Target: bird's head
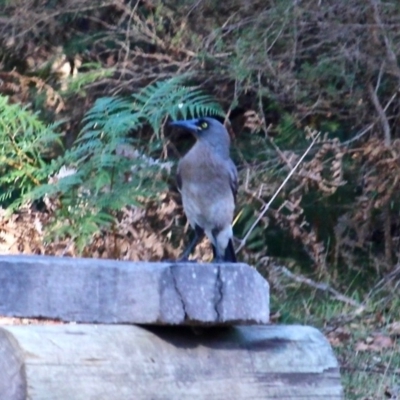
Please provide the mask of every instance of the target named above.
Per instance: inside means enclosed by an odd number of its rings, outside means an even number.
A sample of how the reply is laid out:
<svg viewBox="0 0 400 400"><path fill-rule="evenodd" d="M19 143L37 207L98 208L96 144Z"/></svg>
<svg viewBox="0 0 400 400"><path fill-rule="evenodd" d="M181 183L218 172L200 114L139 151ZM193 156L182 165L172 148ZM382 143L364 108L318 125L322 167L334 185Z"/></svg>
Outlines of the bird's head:
<svg viewBox="0 0 400 400"><path fill-rule="evenodd" d="M195 136L198 141L204 142L216 148L220 149L224 149L226 148L229 152L230 140L229 134L224 125L217 120L213 118L207 117L195 119L174 121L169 124L172 126L179 127L190 132Z"/></svg>

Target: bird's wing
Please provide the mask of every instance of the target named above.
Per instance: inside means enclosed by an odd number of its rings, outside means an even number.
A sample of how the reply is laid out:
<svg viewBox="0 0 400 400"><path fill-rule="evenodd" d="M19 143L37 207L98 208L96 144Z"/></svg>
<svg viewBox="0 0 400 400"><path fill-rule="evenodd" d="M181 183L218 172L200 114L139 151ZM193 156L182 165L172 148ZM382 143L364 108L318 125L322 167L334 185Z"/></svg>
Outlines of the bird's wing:
<svg viewBox="0 0 400 400"><path fill-rule="evenodd" d="M180 172L181 168L181 164L179 162L176 175L176 179L178 190L181 191L182 183L181 170Z"/></svg>
<svg viewBox="0 0 400 400"><path fill-rule="evenodd" d="M237 170L235 165L231 159L229 159L229 173L230 185L234 198L236 204L236 197L238 189L238 179Z"/></svg>

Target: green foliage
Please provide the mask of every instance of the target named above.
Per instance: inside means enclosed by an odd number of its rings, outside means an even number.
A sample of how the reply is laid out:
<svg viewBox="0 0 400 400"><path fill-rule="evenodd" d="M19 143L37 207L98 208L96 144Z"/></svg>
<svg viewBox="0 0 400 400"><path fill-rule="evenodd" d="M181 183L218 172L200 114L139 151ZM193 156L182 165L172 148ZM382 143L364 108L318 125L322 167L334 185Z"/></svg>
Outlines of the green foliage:
<svg viewBox="0 0 400 400"><path fill-rule="evenodd" d="M83 250L95 233L115 225L117 212L127 206L143 204L147 200L156 197L164 187L163 173L169 169L169 165L153 159L143 153L144 143L137 134L144 125L150 125L159 138L164 120L170 115L173 119L205 114L222 114L221 107L201 91L184 85L185 77L180 77L150 85L128 98L115 98L107 97L98 99L83 119L84 125L78 138L72 147L61 157L52 163L52 170L59 169L60 173L53 177L51 183L39 186L29 194L33 200L47 195L53 201L57 199L59 203L51 233L59 237L67 236L73 239L79 251Z"/></svg>
<svg viewBox="0 0 400 400"><path fill-rule="evenodd" d="M45 163L45 157L54 144L60 144L60 136L56 131L57 124L46 126L43 122L39 120L38 115L30 112L27 108L17 104L10 104L8 98L0 95L0 184L1 190L0 201L3 205L7 204L10 211L14 210L20 205L24 198L24 196L36 187L42 184L52 172L52 168Z"/></svg>
<svg viewBox="0 0 400 400"><path fill-rule="evenodd" d="M103 204L97 196L103 196L102 188L116 185L117 173L111 185L110 174L116 162L113 158L116 146L129 145L136 151L157 157L163 144L163 124L167 115L177 118L221 112L210 98L185 87L185 79L170 80L139 89L159 78L192 71L193 79L211 90L232 113L235 138L234 148L239 171L247 174L240 182L245 182L247 195L239 198L238 209L245 209L235 228L240 238L262 205L269 199L308 144L303 128L308 127L322 132L325 140L313 148L299 174L295 174L273 206L276 218L283 217L265 230L267 221L255 230L247 247L252 255L262 256L274 253L275 248L301 264L297 247L309 247L311 232L325 248L323 260L336 265L365 265L364 258L354 257L362 246L371 266L381 259L384 247L398 260L397 235L399 226L397 172L396 164L379 144L382 137L382 116L371 96L370 87L374 88L389 125L394 161L398 158L398 121L396 60L400 55L400 5L382 1L374 12L370 5L356 0L322 3L316 9L314 1L294 2L290 0L245 2L238 0L227 2L204 1L194 5L192 1L164 2L150 6L145 2L126 2L123 10L116 4L95 5L88 0L73 4L51 0L43 4L36 2L29 11L21 2L9 2L2 23L4 36L0 48L5 71L16 68L21 75L38 74L41 66L48 66L41 77L49 86L53 84L50 68L61 47L69 59L97 61L104 70L113 65L112 79L104 78L98 66L82 66L63 94L65 107L62 112L71 116L70 133L74 136L81 110L74 103L78 94L86 97L79 105L89 108L100 91L119 94L133 89L136 94L128 99L101 99L87 115L89 125L66 156L54 163L58 169L63 165L77 168L77 182L63 185L79 198L84 182L95 204ZM49 109L43 89L40 94L26 85L21 91L12 80L1 86L42 110ZM299 207L295 222L291 226L287 215L277 208L293 195ZM122 145L105 131L121 130L119 138L130 142ZM97 168L107 166L106 173L91 173L86 162L95 164ZM342 142L333 152L323 150L336 137ZM390 215L382 218L384 204L390 204ZM149 189L149 175L140 186L140 190ZM300 237L295 235L294 227L305 226ZM135 168L146 169L139 162L140 158L134 158ZM236 107L248 115L237 119ZM97 149L102 146L106 149L102 159ZM84 86L98 78L99 85ZM326 189L335 190L334 182L340 185L335 194ZM263 126L268 128L269 138L264 135ZM249 203L248 191L256 198ZM49 110L48 120L57 116ZM382 29L371 29L371 24L379 25ZM392 231L393 247L388 239ZM252 133L243 128L242 120ZM95 215L105 210L101 207Z"/></svg>
<svg viewBox="0 0 400 400"><path fill-rule="evenodd" d="M165 117L180 118L203 114L221 113L219 106L196 89L186 88L184 78L160 82L136 92L149 82L186 71L193 71L193 78L211 90L228 107L254 111L269 129L269 139L255 119L251 135L238 118L234 121L236 161L241 175L237 209L239 217L234 229L238 237L243 237L257 216L261 206L267 202L308 145L304 131L307 126L322 132L323 140L317 144L248 240L243 257L255 266L268 255L296 272L323 273L342 292L350 295L356 286L368 290L399 264L390 262L399 258L399 188L398 69L395 61L400 58L400 2L380 2L376 8L371 3L357 0L324 2L283 0L245 2L238 0L223 2L182 0L174 2L124 2L124 7L108 2L97 5L88 0L73 3L61 1L29 2L0 0L5 9L0 24L3 36L0 45L0 56L4 71L16 69L23 75L35 74L51 86L51 46L61 46L68 57L99 61L105 70L110 64L115 68L111 80L96 66L82 67L63 94L66 106L62 112L71 116L71 132L75 133L77 116L81 112L74 102L77 94L86 98L81 107L90 107L98 93L125 93L133 88L137 94L129 98L101 98L86 115L85 126L74 146L58 159L47 165L40 150L39 162L28 162L24 154L31 157L30 150L16 150L1 126L2 141L8 143L8 165L2 148L1 173L3 198L21 192L35 198L46 196L54 206L55 214L51 235L71 238L81 249L99 229L114 229L117 212L127 204L142 204L161 190L164 170L161 164L148 156L161 147ZM276 303L283 322L298 322L329 326L343 320L341 310L330 323L336 307L321 306L321 296L293 291ZM44 112L47 107L44 92L21 90L14 80L7 82L1 87ZM385 149L381 122L386 119L390 126L391 146ZM354 394L354 398L380 398L387 382L381 381L378 392ZM370 373L361 372L363 379L354 383L355 387L366 389ZM282 291L282 276L274 274L269 279L277 285L275 293ZM375 88L385 119L374 103L369 87ZM54 176L63 166L74 169L75 173L62 177ZM344 359L347 365L355 353L353 343ZM19 119L0 117L2 122L20 124ZM377 302L387 301L378 284ZM336 137L343 143L324 152ZM26 70L33 60L42 71ZM168 236L175 229L165 224L162 229ZM43 124L36 130L39 139L47 127ZM361 363L354 363L354 372L368 361L363 358ZM121 149L135 156L130 158L121 156ZM99 85L84 86L98 78ZM320 323L312 317L317 314L321 316ZM49 121L56 114L49 111Z"/></svg>
<svg viewBox="0 0 400 400"><path fill-rule="evenodd" d="M278 315L276 323L311 325L316 327L326 334L332 346L334 352L340 364L345 366L342 372L342 380L345 398L353 400L366 399L385 399L384 391L389 393L398 383L398 375L396 369L400 362L400 355L395 344L391 346L379 345L378 341L372 341L371 332L379 339L387 339L396 337L390 326L395 326L400 314L400 304L395 292L379 291L379 298L374 298L366 289L365 280L355 289L348 284L352 281L348 278L345 288L348 298L357 301L363 300L364 307L359 307L355 313L354 307L329 296L326 290L319 290L304 283L300 284L289 279L283 275L279 275L279 280L275 277L279 272L279 267L274 272L274 276L279 285L271 291L271 315ZM371 362L373 354L379 354L379 359L384 368L371 370L365 366L376 365ZM389 304L382 300L390 299ZM364 351L357 349L364 347ZM270 265L267 270L272 270ZM325 286L321 284L320 289Z"/></svg>
<svg viewBox="0 0 400 400"><path fill-rule="evenodd" d="M181 118L185 119L206 114L224 116L223 111L219 104L210 96L203 93L199 89L186 86L185 83L187 76L181 76L165 81L157 82L144 88L136 94L133 94L133 103L130 107L138 124L145 123L149 123L158 137L163 119L168 115L173 119Z"/></svg>
<svg viewBox="0 0 400 400"><path fill-rule="evenodd" d="M288 113L283 113L280 121L276 128L278 135L275 142L284 147L289 148L293 148L299 147L299 144L304 144L304 133L302 129L298 129L297 126L295 117Z"/></svg>
<svg viewBox="0 0 400 400"><path fill-rule="evenodd" d="M78 94L81 96L86 96L86 91L85 86L98 80L104 78L108 77L112 75L114 71L112 68L102 68L100 64L96 63L88 63L81 66L80 69L88 71L84 72L80 72L75 76L73 76L68 80L67 91L64 92L64 95L73 95Z"/></svg>

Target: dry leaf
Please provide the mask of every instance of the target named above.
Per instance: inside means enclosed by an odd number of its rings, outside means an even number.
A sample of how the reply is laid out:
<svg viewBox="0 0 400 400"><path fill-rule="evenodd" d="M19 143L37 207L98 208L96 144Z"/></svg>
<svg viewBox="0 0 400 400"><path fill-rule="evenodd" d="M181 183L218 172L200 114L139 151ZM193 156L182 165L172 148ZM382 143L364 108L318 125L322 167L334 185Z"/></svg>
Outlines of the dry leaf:
<svg viewBox="0 0 400 400"><path fill-rule="evenodd" d="M355 351L357 352L361 351L365 351L370 350L369 345L364 342L357 342L356 346L355 347Z"/></svg>
<svg viewBox="0 0 400 400"><path fill-rule="evenodd" d="M346 328L342 327L330 332L327 336L328 340L332 346L337 347L342 345L347 341L350 339L351 335L350 331Z"/></svg>
<svg viewBox="0 0 400 400"><path fill-rule="evenodd" d="M365 341L361 341L356 343L355 350L358 351L379 351L390 348L394 346L394 342L389 336L381 335L383 334L378 334L377 336L371 337L366 338Z"/></svg>
<svg viewBox="0 0 400 400"><path fill-rule="evenodd" d="M389 332L391 335L400 336L400 321L396 321L388 325L388 328Z"/></svg>

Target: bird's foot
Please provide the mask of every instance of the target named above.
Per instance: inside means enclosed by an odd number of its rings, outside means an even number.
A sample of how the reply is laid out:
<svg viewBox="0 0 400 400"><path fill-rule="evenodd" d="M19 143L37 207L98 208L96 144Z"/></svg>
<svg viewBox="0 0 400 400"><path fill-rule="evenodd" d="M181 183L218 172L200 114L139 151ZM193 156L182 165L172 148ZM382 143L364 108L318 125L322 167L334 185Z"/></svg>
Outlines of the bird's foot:
<svg viewBox="0 0 400 400"><path fill-rule="evenodd" d="M190 260L187 258L179 258L177 259L165 259L160 261L160 262L167 263L197 263L197 260Z"/></svg>

